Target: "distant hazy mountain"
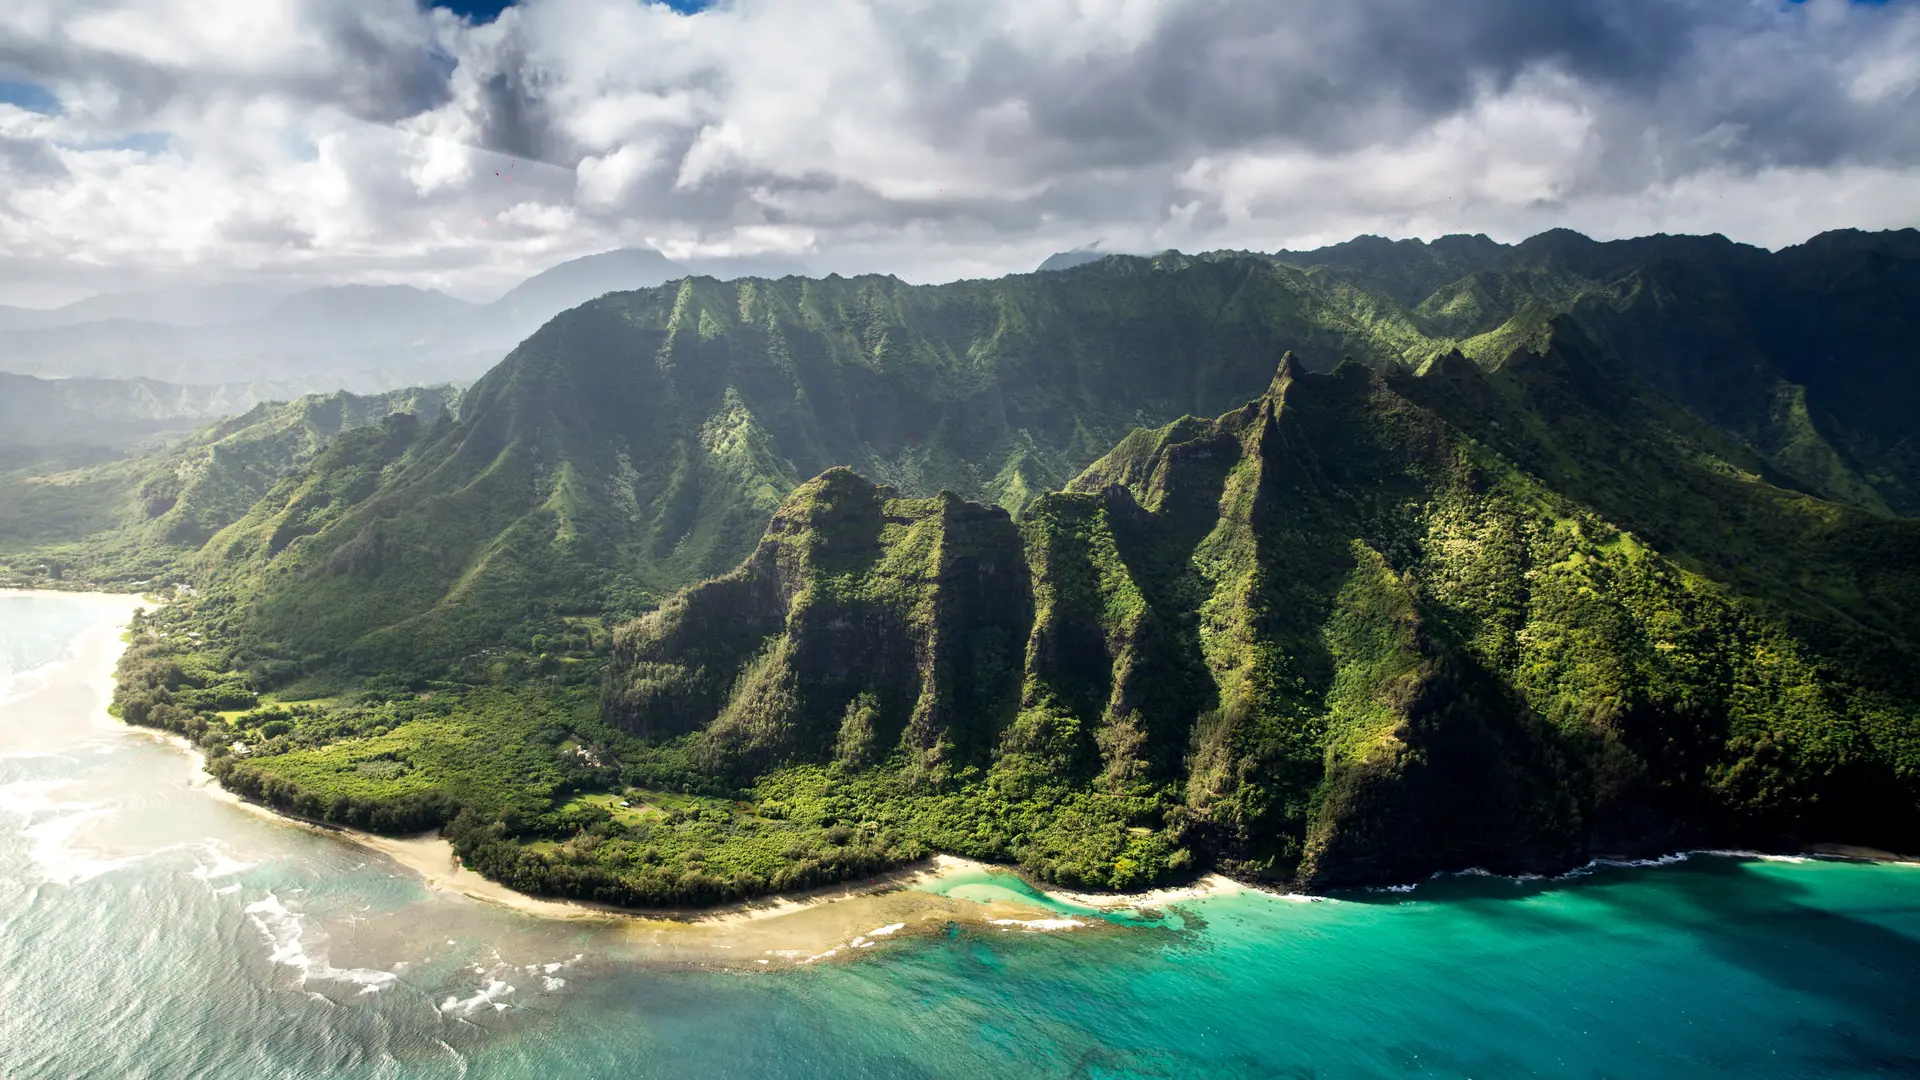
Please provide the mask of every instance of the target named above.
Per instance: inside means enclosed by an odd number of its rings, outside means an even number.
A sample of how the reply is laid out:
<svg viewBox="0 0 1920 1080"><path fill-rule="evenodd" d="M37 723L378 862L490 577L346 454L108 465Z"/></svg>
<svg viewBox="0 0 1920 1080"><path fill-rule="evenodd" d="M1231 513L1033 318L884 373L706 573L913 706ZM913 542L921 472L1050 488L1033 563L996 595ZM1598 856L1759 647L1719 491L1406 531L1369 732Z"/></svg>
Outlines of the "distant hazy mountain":
<svg viewBox="0 0 1920 1080"><path fill-rule="evenodd" d="M248 320L264 315L291 290L279 286L249 283L220 283L135 292L104 293L51 309L0 307L0 331L44 329L115 320L133 320L173 326L197 326Z"/></svg>
<svg viewBox="0 0 1920 1080"><path fill-rule="evenodd" d="M439 292L401 285L383 286L348 285L310 289L285 298L262 319L248 329L259 335L263 343L280 340L289 334L309 336L309 340L328 340L337 345L373 346L410 344L442 333L455 316L471 313L475 305Z"/></svg>
<svg viewBox="0 0 1920 1080"><path fill-rule="evenodd" d="M0 373L0 446L82 446L119 449L132 446L160 432L189 430L214 417L243 411L254 403L246 398L244 386L180 386L151 380L47 379Z"/></svg>
<svg viewBox="0 0 1920 1080"><path fill-rule="evenodd" d="M0 307L0 369L42 377L111 379L144 378L185 384L268 383L306 393L346 389L366 394L400 386L472 380L554 315L606 293L656 286L690 271L650 249L624 249L572 260L533 276L493 303L478 306L436 291L406 286L333 285L284 295L252 285L103 296L49 312ZM715 268L739 268L733 260L722 260ZM213 318L223 312L245 317Z"/></svg>
<svg viewBox="0 0 1920 1080"><path fill-rule="evenodd" d="M0 373L0 468L12 468L22 462L56 457L78 460L96 460L133 451L143 453L168 444L214 420L244 413L264 402L291 401L315 393L315 384L333 382L329 379L180 384L149 379L49 378ZM322 392L334 392L329 384Z"/></svg>
<svg viewBox="0 0 1920 1080"><path fill-rule="evenodd" d="M610 292L650 287L687 274L689 270L651 249L620 249L566 261L529 278L478 313L468 334L484 338L489 344L511 347L558 313Z"/></svg>
<svg viewBox="0 0 1920 1080"><path fill-rule="evenodd" d="M1069 251L1056 253L1050 256L1037 267L1036 272L1047 272L1063 270L1101 260L1115 253L1089 249L1077 249Z"/></svg>

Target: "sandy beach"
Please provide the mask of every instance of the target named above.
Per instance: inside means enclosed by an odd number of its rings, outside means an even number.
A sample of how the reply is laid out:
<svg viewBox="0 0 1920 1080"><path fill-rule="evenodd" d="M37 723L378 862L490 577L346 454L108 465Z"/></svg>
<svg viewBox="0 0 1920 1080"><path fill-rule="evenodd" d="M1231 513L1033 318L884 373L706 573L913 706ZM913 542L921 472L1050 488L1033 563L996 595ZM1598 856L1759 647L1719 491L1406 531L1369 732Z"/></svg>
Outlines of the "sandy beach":
<svg viewBox="0 0 1920 1080"><path fill-rule="evenodd" d="M128 731L173 745L194 762L189 785L204 795L283 827L306 830L381 855L418 878L423 886L442 898L491 906L538 919L583 921L617 932L625 945L647 959L739 967L774 967L850 958L891 938L946 932L953 924L1002 933L1121 930L1098 916L1126 909L1151 911L1176 903L1246 887L1213 874L1189 886L1132 894L1085 894L1028 884L1054 902L1086 910L1078 914L1032 903L1005 889L985 899L947 896L938 891L943 880L991 875L1014 878L1009 869L945 854L869 879L707 908L644 910L528 895L499 884L460 865L450 842L434 833L396 838L294 817L230 793L205 769L205 756L184 737L158 730L128 727Z"/></svg>
<svg viewBox="0 0 1920 1080"><path fill-rule="evenodd" d="M592 922L597 932L612 932L638 954L660 959L764 967L850 957L893 937L943 932L960 924L988 932L1125 931L1101 916L1156 912L1170 906L1254 888L1211 873L1187 884L1135 893L1086 892L1044 885L1017 877L1007 868L943 854L871 879L703 909L638 910L526 895L462 867L449 842L436 834L390 837L290 816L227 791L206 769L205 756L187 738L160 730L126 725L102 713L97 720L104 727L169 744L191 761L187 785L203 795L285 828L301 829L377 854L412 876L436 897L511 911L535 919ZM81 594L110 604L113 617L76 636L69 661L85 673L86 684L104 700L110 700L126 616L154 601L127 594ZM1808 855L1920 865L1914 857L1855 845L1824 843L1807 846ZM76 593L42 592L26 594L73 598Z"/></svg>
<svg viewBox="0 0 1920 1080"><path fill-rule="evenodd" d="M1249 890L1253 887L1216 873L1209 873L1187 885L1162 888L1136 893L1075 892L1044 885L1035 886L1052 898L1066 903L1108 912L1125 909L1152 910L1184 902Z"/></svg>
<svg viewBox="0 0 1920 1080"><path fill-rule="evenodd" d="M1818 843L1805 846L1802 850L1807 854L1846 859L1914 866L1920 866L1920 856L1900 854L1866 846L1832 843Z"/></svg>
<svg viewBox="0 0 1920 1080"><path fill-rule="evenodd" d="M1009 933L1119 929L1099 916L1124 910L1147 911L1247 887L1216 874L1187 885L1130 894L1086 893L1026 883L1048 901L1036 903L1012 888L976 888L967 896L942 895L942 881L1016 881L1009 869L943 854L871 879L703 909L638 910L525 895L462 867L449 841L433 833L397 838L294 817L228 792L208 771L201 749L179 734L123 724L102 714L101 724L175 747L192 762L187 785L207 797L283 827L302 829L373 852L395 863L440 897L487 905L542 919L587 921L614 931L642 952L664 958L699 956L704 963L773 966L852 956L891 937L941 932L956 924ZM110 700L126 617L154 601L129 594L82 594L119 605L115 620L90 628L75 640L73 659L102 700ZM27 594L73 598L75 593L41 591Z"/></svg>

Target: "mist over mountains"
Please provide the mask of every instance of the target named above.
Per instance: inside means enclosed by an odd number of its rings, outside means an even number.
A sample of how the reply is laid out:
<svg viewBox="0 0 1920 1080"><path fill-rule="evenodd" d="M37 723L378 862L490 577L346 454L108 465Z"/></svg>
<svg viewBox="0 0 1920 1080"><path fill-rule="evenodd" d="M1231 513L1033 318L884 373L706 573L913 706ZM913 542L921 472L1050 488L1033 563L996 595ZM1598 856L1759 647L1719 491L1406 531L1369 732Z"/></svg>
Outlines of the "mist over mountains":
<svg viewBox="0 0 1920 1080"><path fill-rule="evenodd" d="M340 285L290 291L260 284L223 284L96 296L52 310L0 309L0 371L50 378L143 379L193 386L232 384L257 386L257 400L339 390L373 393L397 387L474 379L553 315L608 292L653 286L691 271L650 249L623 249L564 262L523 282L492 303L476 304L433 290L404 285ZM706 267L723 273L739 269L721 261Z"/></svg>

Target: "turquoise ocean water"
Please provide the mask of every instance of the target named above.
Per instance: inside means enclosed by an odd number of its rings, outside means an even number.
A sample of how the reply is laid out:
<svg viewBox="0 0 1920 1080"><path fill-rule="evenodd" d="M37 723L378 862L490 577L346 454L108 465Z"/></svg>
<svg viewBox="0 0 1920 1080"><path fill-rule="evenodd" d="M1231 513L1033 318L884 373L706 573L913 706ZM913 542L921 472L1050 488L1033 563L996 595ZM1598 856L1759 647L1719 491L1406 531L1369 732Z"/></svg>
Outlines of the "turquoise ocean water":
<svg viewBox="0 0 1920 1080"><path fill-rule="evenodd" d="M1557 882L1455 876L1405 892L1363 893L1314 902L1246 892L1177 905L1152 924L1062 933L955 931L887 941L844 960L776 970L707 969L662 961L594 926L545 921L429 893L406 871L351 845L242 811L198 789L183 750L109 721L85 669L127 607L122 601L0 595L0 1077L1243 1077L1920 1077L1920 868L1697 855L1654 867L1603 867ZM946 883L958 895L1022 890L1016 878L1000 876Z"/></svg>

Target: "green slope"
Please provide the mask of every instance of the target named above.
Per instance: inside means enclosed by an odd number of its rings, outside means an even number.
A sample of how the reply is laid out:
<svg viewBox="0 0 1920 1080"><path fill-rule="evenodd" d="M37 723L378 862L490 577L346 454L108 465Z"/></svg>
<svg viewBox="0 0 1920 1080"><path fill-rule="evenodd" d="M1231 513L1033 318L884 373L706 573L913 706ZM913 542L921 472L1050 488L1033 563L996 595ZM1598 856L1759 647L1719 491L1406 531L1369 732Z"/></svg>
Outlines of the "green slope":
<svg viewBox="0 0 1920 1080"><path fill-rule="evenodd" d="M687 584L726 570L749 551L773 510L801 478L842 463L915 495L946 489L1018 510L1036 494L1057 487L1134 425L1226 406L1262 380L1280 341L1305 338L1386 361L1367 330L1314 296L1298 272L1256 258L1111 260L1112 270L914 288L886 278L718 282L702 279L599 299L548 324L469 391L458 423L431 434L374 489L327 523L248 568L235 589L248 603L251 663L296 661L312 669L437 671L527 621L648 608ZM207 579L234 581L230 565ZM257 536L249 551L273 548Z"/></svg>
<svg viewBox="0 0 1920 1080"><path fill-rule="evenodd" d="M1904 469L1913 425L1890 404L1910 379L1912 234L1834 234L1780 254L1687 236L1600 244L1560 231L1509 248L1480 238L1356 243L1304 254L1117 257L1048 274L915 288L887 278L681 283L604 297L553 320L467 393L458 415L361 427L262 477L165 549L201 593L157 615L127 665L126 714L199 737L229 785L299 813L392 830L447 824L469 863L522 888L630 902L703 901L836 879L938 849L1010 861L1060 881L1127 887L1209 866L1321 886L1399 879L1474 864L1514 870L1562 866L1596 852L1837 837L1898 848L1915 840L1920 553ZM107 513L110 538L153 526Z"/></svg>
<svg viewBox="0 0 1920 1080"><path fill-rule="evenodd" d="M1573 390L1594 372L1559 352L1516 358L1490 378L1460 360L1398 387L1357 364L1312 377L1291 360L1265 398L1215 421L1186 420L1131 437L1060 494L1041 497L1019 526L958 499L904 500L838 470L796 491L748 563L620 632L608 719L649 741L687 740L702 765L779 790L787 769L830 766L849 788L898 784L862 812L910 839L1013 857L1046 877L1127 885L1198 857L1252 873L1326 885L1396 879L1475 864L1513 870L1561 867L1595 852L1710 839L1777 843L1805 830L1912 839L1920 750L1913 689L1849 664L1796 622L1878 619L1881 647L1911 656L1914 621L1867 599L1805 613L1804 574L1727 583L1685 566L1473 437L1512 414L1458 407L1459 389L1427 382L1475 380L1489 399L1550 383ZM1845 538L1873 518L1742 476L1678 430L1646 456L1693 487L1661 492L1673 512L1715 530L1763 504L1800 538L1799 559L1832 581L1860 579ZM1428 395L1454 400L1456 423L1416 402ZM1619 404L1617 411L1652 426L1658 411ZM1042 824L1063 815L1077 823L1070 840Z"/></svg>
<svg viewBox="0 0 1920 1080"><path fill-rule="evenodd" d="M1873 234L1841 229L1775 254L1718 237L1658 236L1603 243L1557 229L1510 247L1479 238L1450 237L1428 244L1367 238L1313 252L1279 254L1280 260L1399 304L1422 335L1447 341L1440 350L1405 354L1416 365L1455 345L1477 360L1498 361L1519 344L1539 345L1547 317L1571 317L1606 358L1756 449L1790 483L1812 493L1881 511L1920 512L1920 448L1903 405L1920 395L1920 367L1914 311L1920 310L1920 231L1909 229Z"/></svg>
<svg viewBox="0 0 1920 1080"><path fill-rule="evenodd" d="M244 516L285 475L309 462L340 433L398 415L445 413L458 398L449 387L412 388L376 395L340 393L306 396L290 403L262 403L243 413L201 428L171 447L142 456L70 468L38 459L0 473L0 565L11 578L25 582L67 579L112 587L176 574L180 563L232 522Z"/></svg>
<svg viewBox="0 0 1920 1080"><path fill-rule="evenodd" d="M1222 410L1262 384L1271 355L1291 347L1319 371L1351 355L1383 369L1424 366L1456 350L1489 365L1550 338L1556 318L1582 329L1596 365L1633 371L1718 430L1734 456L1775 482L1884 514L1906 506L1901 418L1866 413L1791 362L1798 353L1784 333L1834 308L1812 284L1846 274L1847 259L1874 258L1894 268L1859 284L1852 314L1826 321L1831 342L1859 346L1853 364L1892 392L1908 367L1894 323L1916 260L1906 233L1865 239L1824 260L1799 249L1776 255L1710 238L1661 237L1603 245L1562 231L1511 248L1456 237L1430 245L1359 243L1307 254L1117 257L1061 272L915 288L887 278L682 283L601 298L543 327L470 392L460 423L438 433L352 506L251 571L236 593L248 603L249 663L342 671L440 671L511 631L563 617L642 611L689 583L721 572L746 554L774 506L801 478L841 464L914 496L947 490L1019 511L1038 494L1058 487L1133 427Z"/></svg>

